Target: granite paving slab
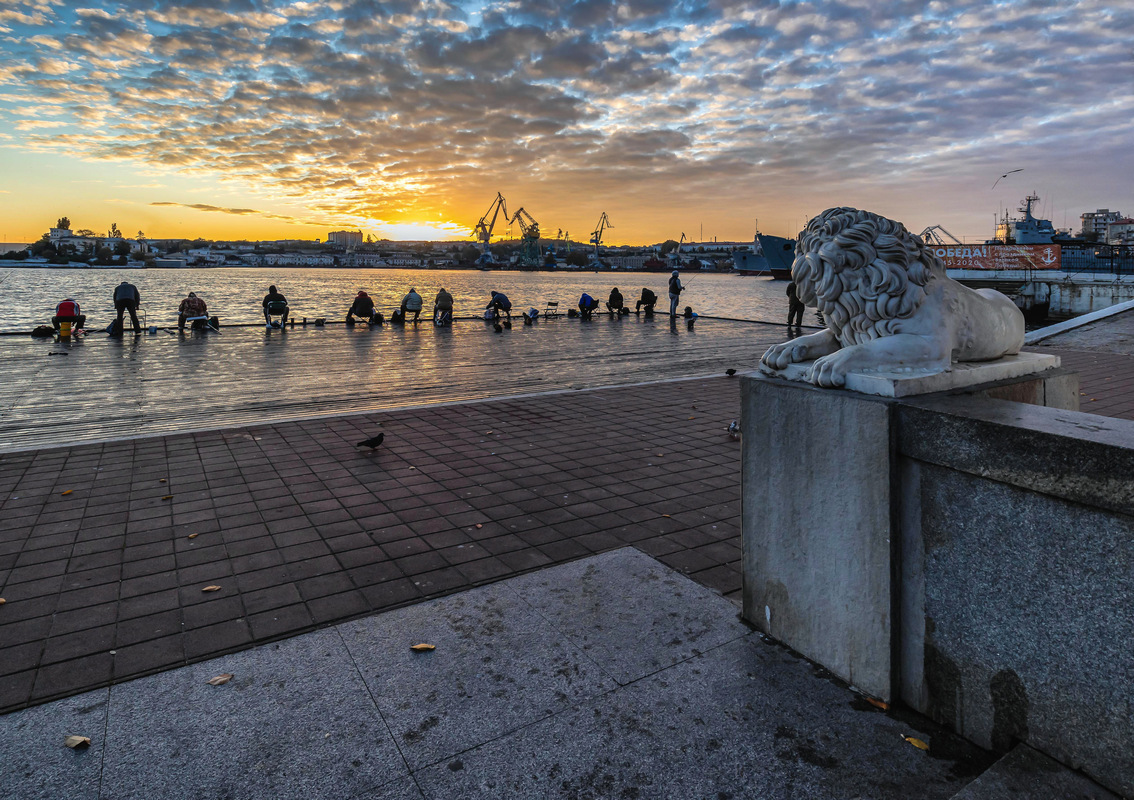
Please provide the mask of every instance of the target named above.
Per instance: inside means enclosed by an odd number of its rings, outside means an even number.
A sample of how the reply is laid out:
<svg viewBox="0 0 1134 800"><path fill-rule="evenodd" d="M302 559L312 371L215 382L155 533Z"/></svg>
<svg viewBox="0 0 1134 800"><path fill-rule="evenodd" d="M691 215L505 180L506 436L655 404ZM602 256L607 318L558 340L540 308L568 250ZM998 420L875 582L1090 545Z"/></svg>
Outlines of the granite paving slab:
<svg viewBox="0 0 1134 800"><path fill-rule="evenodd" d="M570 637L570 616L546 617L540 609L564 608L573 596L583 609L600 581L617 588L635 610L655 602L673 630L683 630L689 619L703 620L710 631L731 631L736 608L684 577L635 553L615 553L545 570L546 583L508 581L332 627L0 717L0 757L17 768L0 770L0 796L12 800L43 797L170 798L435 800L464 797L604 798L609 797L855 798L948 797L990 760L929 723L911 723L877 710L819 669L751 632L710 647L702 638L699 653L622 686L608 677ZM590 656L653 646L649 639L623 643L626 621L615 604L585 611L603 633L591 643ZM68 751L61 738L72 731L92 736L88 751ZM408 646L425 636L437 649L415 654ZM207 679L227 671L235 676L226 685L208 686ZM927 754L902 738L913 733L930 744ZM662 638L666 626L658 621L651 630Z"/></svg>
<svg viewBox="0 0 1134 800"><path fill-rule="evenodd" d="M109 689L100 689L0 718L0 797L22 800L97 800L106 741L105 737ZM90 746L70 749L64 745L66 737L72 735L91 738Z"/></svg>
<svg viewBox="0 0 1134 800"><path fill-rule="evenodd" d="M503 583L471 590L339 626L344 642L361 671L373 698L395 735L402 753L412 769L429 764L564 710L615 687L614 681L538 612ZM438 649L430 652L413 652L408 647L415 643L429 643Z"/></svg>
<svg viewBox="0 0 1134 800"><path fill-rule="evenodd" d="M750 629L740 621L735 605L709 589L691 582L654 559L632 548L624 548L562 566L553 571L539 571L508 581L507 586L536 609L595 662L624 685L750 633Z"/></svg>
<svg viewBox="0 0 1134 800"><path fill-rule="evenodd" d="M408 774L387 727L378 714L337 632L326 630L115 686L110 692L100 797L147 800L182 798L348 797ZM234 676L228 683L214 687L206 682L225 672Z"/></svg>
<svg viewBox="0 0 1134 800"><path fill-rule="evenodd" d="M1061 800L1121 800L1118 796L1093 781L1081 773L1075 772L1025 744L1019 744L988 770L954 796L953 800L1032 800L1036 798L1057 798Z"/></svg>

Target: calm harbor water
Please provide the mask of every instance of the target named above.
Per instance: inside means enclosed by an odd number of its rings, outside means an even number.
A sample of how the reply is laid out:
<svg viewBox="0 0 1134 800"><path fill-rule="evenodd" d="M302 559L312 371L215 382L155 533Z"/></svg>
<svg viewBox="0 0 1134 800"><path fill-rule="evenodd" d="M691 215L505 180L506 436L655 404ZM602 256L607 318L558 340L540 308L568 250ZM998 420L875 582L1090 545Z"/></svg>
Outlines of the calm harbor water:
<svg viewBox="0 0 1134 800"><path fill-rule="evenodd" d="M262 322L261 301L271 283L287 296L294 318L342 320L357 290L364 288L387 317L411 287L424 297L427 315L437 290L443 286L454 295L456 316L474 316L484 309L492 290L503 291L514 303L514 313L534 306L542 311L548 300L558 300L563 309L575 305L584 291L604 302L615 285L631 306L646 286L659 295L659 305L669 309L666 289L668 273L471 271L461 270L237 268L162 270L150 269L49 269L0 267L0 331L27 331L39 324L49 323L57 303L68 296L78 301L88 318L87 329L103 329L114 316L112 298L114 287L124 279L138 286L149 323L164 326L175 324L178 305L190 290L196 292L223 324ZM785 282L731 274L681 273L686 289L681 306L690 305L701 315L779 322L786 317Z"/></svg>

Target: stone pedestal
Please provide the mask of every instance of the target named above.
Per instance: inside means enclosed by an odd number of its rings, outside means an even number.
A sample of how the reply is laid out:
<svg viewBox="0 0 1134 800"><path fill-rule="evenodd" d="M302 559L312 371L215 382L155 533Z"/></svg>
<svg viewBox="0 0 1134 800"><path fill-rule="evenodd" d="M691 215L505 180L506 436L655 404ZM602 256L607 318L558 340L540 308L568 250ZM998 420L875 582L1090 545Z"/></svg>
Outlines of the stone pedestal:
<svg viewBox="0 0 1134 800"><path fill-rule="evenodd" d="M1078 410L1078 376L1051 370L1058 366L1058 357L1024 354L988 364L963 365L946 374L855 375L848 383L862 391L820 389L801 381L806 365L794 365L781 377L763 374L746 375L742 380L743 616L755 627L805 655L870 695L889 701L897 694L898 573L900 566L898 521L900 517L894 415L900 397L950 390Z"/></svg>

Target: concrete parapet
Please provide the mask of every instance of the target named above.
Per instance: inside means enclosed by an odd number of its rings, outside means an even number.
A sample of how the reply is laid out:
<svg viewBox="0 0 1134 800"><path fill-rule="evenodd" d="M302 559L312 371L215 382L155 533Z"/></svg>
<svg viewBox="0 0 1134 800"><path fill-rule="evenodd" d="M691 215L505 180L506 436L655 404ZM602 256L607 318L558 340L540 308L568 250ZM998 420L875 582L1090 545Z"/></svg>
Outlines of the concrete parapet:
<svg viewBox="0 0 1134 800"><path fill-rule="evenodd" d="M967 388L964 394L891 399L756 376L745 377L742 388L743 460L744 617L754 626L803 653L871 695L899 699L987 748L1003 751L1023 741L1123 794L1134 795L1134 588L1134 423L1077 413L1077 376L1054 369L1039 376Z"/></svg>

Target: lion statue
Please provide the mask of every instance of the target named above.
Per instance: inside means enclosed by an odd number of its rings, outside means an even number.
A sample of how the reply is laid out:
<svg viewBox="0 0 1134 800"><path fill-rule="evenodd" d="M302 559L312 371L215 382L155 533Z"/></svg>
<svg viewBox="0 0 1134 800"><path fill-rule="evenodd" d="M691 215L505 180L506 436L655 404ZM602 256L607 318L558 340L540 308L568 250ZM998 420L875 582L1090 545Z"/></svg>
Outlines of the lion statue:
<svg viewBox="0 0 1134 800"><path fill-rule="evenodd" d="M1024 315L1008 297L992 289L973 290L949 278L940 259L900 223L867 211L841 207L827 210L810 221L797 242L792 272L799 300L821 312L828 329L772 346L762 357L763 365L779 371L793 363L814 360L806 376L810 382L823 387L843 387L848 374L859 372L919 371L926 374L949 370L953 361L987 361L1018 353L1024 341Z"/></svg>

